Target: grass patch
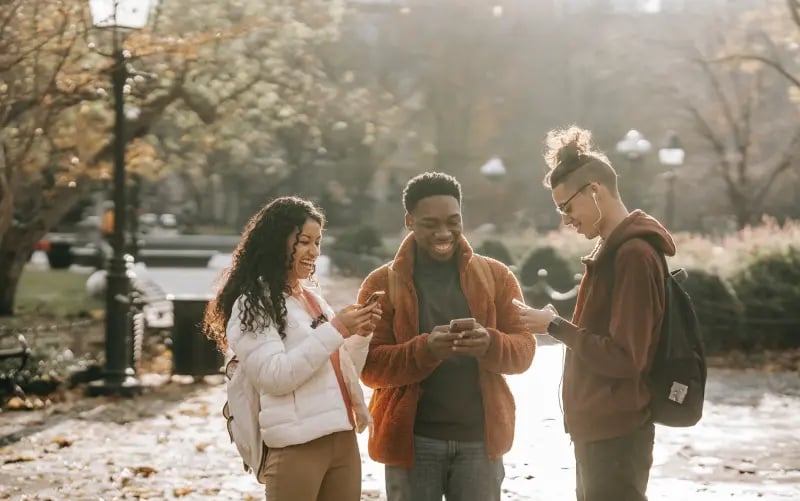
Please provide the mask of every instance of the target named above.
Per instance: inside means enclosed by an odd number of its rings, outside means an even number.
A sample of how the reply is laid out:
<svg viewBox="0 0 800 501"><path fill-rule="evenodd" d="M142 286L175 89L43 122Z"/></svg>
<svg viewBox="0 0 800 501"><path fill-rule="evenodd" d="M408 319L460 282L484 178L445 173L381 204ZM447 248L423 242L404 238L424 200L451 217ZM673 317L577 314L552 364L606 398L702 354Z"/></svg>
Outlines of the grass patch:
<svg viewBox="0 0 800 501"><path fill-rule="evenodd" d="M85 285L89 275L84 273L78 273L65 270L46 270L26 269L21 277L16 300L16 314L44 314L55 317L72 317L85 316L94 311L104 309L104 301L90 297L87 293Z"/></svg>

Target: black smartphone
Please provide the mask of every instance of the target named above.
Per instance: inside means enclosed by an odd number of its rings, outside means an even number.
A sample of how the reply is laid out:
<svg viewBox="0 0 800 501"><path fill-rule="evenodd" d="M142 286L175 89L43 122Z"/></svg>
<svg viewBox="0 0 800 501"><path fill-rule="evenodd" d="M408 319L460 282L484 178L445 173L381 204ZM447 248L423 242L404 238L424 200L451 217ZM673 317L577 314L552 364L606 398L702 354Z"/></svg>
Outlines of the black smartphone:
<svg viewBox="0 0 800 501"><path fill-rule="evenodd" d="M461 318L459 319L455 319L450 322L450 333L457 333L467 331L474 329L476 322L474 318Z"/></svg>

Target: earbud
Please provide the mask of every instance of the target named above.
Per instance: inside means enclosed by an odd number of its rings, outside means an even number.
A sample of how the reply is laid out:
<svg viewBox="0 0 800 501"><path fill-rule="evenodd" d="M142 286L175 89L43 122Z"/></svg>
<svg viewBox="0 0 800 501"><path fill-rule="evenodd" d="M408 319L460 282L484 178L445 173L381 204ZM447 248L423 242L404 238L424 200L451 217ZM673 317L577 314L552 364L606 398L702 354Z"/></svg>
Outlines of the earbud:
<svg viewBox="0 0 800 501"><path fill-rule="evenodd" d="M593 198L595 203L597 203L597 193L593 191L592 194L592 198Z"/></svg>

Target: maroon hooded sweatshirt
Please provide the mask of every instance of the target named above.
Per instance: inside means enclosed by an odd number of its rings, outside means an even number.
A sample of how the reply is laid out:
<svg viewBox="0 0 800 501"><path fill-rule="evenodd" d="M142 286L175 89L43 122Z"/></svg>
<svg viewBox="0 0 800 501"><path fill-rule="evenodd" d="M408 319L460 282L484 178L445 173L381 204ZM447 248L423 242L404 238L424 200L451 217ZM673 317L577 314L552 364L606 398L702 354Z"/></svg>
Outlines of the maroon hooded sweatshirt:
<svg viewBox="0 0 800 501"><path fill-rule="evenodd" d="M563 397L565 428L575 442L600 440L621 436L634 430L648 421L650 396L646 380L658 340L665 307L665 272L660 254L671 256L675 254L675 244L667 231L658 221L641 211L633 212L614 229L606 241L600 241L591 254L583 259L585 270L579 289L572 325L565 323L553 335L568 347L564 368Z"/></svg>

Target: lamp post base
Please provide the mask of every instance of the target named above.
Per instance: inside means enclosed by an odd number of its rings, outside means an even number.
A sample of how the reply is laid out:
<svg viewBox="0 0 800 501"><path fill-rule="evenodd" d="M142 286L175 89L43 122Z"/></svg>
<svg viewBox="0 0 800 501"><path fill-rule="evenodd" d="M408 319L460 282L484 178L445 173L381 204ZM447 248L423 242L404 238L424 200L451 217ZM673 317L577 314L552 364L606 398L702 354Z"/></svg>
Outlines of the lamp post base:
<svg viewBox="0 0 800 501"><path fill-rule="evenodd" d="M91 382L88 386L86 391L88 396L92 397L105 396L120 396L130 398L140 395L143 389L140 381L135 377L128 375L122 377L106 375L102 379Z"/></svg>

